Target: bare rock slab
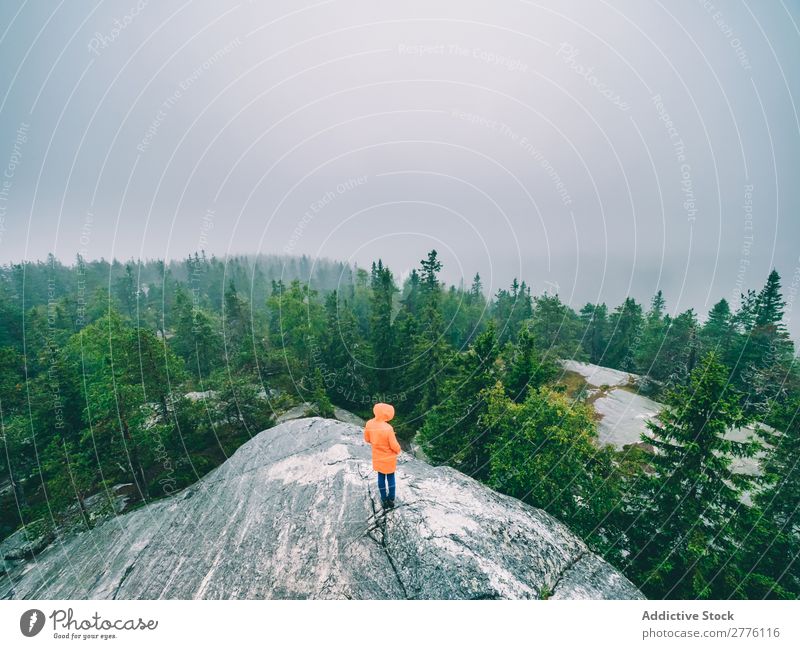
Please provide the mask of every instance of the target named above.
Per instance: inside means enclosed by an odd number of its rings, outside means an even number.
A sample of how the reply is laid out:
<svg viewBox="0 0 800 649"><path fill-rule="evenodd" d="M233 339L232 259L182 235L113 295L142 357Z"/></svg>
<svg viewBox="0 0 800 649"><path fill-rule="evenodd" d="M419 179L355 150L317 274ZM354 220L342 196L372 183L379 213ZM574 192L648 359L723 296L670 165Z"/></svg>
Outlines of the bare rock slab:
<svg viewBox="0 0 800 649"><path fill-rule="evenodd" d="M53 545L0 579L0 593L6 597L51 599L268 598L428 599L505 598L573 598L636 599L644 597L630 581L593 553L564 525L546 513L498 493L449 468L433 467L404 453L398 463L397 506L386 513L381 509L368 445L364 445L359 425L313 417L291 420L260 433L237 450L228 461L179 494L116 517L71 538L59 538Z"/></svg>

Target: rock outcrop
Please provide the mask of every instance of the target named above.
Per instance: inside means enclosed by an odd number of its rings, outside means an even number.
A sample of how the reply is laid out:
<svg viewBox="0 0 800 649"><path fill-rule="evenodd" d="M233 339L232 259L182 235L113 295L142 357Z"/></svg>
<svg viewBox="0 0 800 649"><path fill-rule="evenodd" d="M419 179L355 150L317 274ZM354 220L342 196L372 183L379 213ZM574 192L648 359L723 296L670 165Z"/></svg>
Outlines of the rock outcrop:
<svg viewBox="0 0 800 649"><path fill-rule="evenodd" d="M642 380L640 376L618 370L572 360L561 361L564 370L578 374L586 381L588 401L598 415L597 426L599 444L610 444L620 451L634 445L653 453L653 445L642 444L641 435L653 436L646 423L656 419L657 414L666 406L639 393L637 386ZM762 450L753 457L732 458L732 470L737 473L752 475L761 475L760 462L764 454ZM773 434L778 432L762 423L747 426L727 431L725 437L739 442L757 438L756 427Z"/></svg>
<svg viewBox="0 0 800 649"><path fill-rule="evenodd" d="M431 466L404 453L398 463L398 500L394 510L381 511L368 447L362 442L362 429L353 424L313 417L289 421L263 432L238 449L231 458L194 485L173 496L119 516L71 538L60 539L32 560L11 566L0 583L4 597L52 599L71 598L587 598L642 598L641 593L621 574L593 553L562 524L549 515L496 492L449 468Z"/></svg>

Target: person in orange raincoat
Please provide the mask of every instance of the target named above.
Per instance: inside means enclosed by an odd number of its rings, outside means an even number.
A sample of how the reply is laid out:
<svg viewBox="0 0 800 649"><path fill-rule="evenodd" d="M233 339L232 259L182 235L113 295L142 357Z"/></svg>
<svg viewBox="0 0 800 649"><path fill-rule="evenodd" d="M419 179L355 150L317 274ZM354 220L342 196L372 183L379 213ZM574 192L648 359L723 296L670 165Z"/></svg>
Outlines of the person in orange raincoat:
<svg viewBox="0 0 800 649"><path fill-rule="evenodd" d="M384 508L390 508L394 507L395 491L395 480L396 460L401 451L392 426L388 423L394 416L394 409L392 405L384 403L376 403L373 408L374 417L365 423L364 440L372 446L372 454L373 468L378 472L378 487L381 497L381 501Z"/></svg>

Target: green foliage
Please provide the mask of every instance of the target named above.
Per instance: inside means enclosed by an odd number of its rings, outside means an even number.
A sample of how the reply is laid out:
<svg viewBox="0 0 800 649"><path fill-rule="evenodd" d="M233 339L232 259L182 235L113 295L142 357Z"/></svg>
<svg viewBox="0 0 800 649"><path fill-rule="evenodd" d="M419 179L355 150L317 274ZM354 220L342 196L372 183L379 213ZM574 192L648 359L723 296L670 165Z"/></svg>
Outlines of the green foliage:
<svg viewBox="0 0 800 649"><path fill-rule="evenodd" d="M488 475L489 449L492 434L480 422L482 415L487 411L483 391L496 383L499 374L497 363L499 351L494 324L490 322L485 332L478 337L468 350L454 356L452 373L444 383L442 391L445 396L428 414L417 438L427 456L435 463L446 463L470 475L481 478Z"/></svg>
<svg viewBox="0 0 800 649"><path fill-rule="evenodd" d="M580 311L580 318L584 332L581 341L589 362L597 364L601 363L607 347L609 331L608 310L605 304L594 305L588 302Z"/></svg>
<svg viewBox="0 0 800 649"><path fill-rule="evenodd" d="M389 268L383 266L382 260L378 259L378 265L373 264L371 284L372 293L370 307L370 341L376 377L376 386L377 390L384 393L389 392L393 389L393 376L392 369L394 362L394 329L392 324L393 304L394 295L397 291L392 274Z"/></svg>
<svg viewBox="0 0 800 649"><path fill-rule="evenodd" d="M6 459L0 466L0 536L38 519L43 527L94 524L98 499L109 503L114 485L132 484L134 504L174 493L217 466L249 438L273 424L275 414L306 400L315 404L310 413L331 417L336 406L368 416L374 401L393 402L398 415L394 423L399 435L414 435L434 462L447 464L556 515L654 597L796 597L800 596L798 498L800 373L783 318L785 307L778 274L773 271L760 291L747 291L733 308L724 299L714 305L701 327L691 309L672 317L659 291L646 314L631 296L611 312L605 304L587 304L577 313L556 294L532 295L527 283L516 280L487 300L477 273L468 288L441 282L442 263L434 249L401 283L380 259L368 270L322 259L271 256L214 258L200 251L179 262L78 260L71 268L54 259L0 267L0 439ZM643 374L668 405L653 430L655 438L621 453L598 445L592 412L580 390L567 398L557 362L565 357ZM752 455L763 444L762 476L756 480L731 471L731 457ZM724 432L749 420L764 422L759 442L733 443Z"/></svg>
<svg viewBox="0 0 800 649"><path fill-rule="evenodd" d="M740 548L737 560L746 570L743 586L748 598L773 598L796 599L800 590L800 567L796 558L800 556L800 447L800 397L796 393L787 401L772 404L771 418L781 432L765 428L760 431L768 445L765 459L762 463L763 473L759 480L760 486L754 497L755 507L747 512L740 524L739 538L747 538L749 542ZM787 557L796 559L787 564Z"/></svg>
<svg viewBox="0 0 800 649"><path fill-rule="evenodd" d="M415 318L414 333L409 342L411 357L408 368L404 376L403 389L409 396L411 419L419 421L440 402L441 388L445 378L444 372L452 351L444 337L444 323L441 309L442 289L438 274L442 266L438 258L436 250L432 250L426 259L421 260L418 314Z"/></svg>
<svg viewBox="0 0 800 649"><path fill-rule="evenodd" d="M529 288L524 282L520 283L515 277L509 290L501 289L497 292L494 301L493 315L498 331L498 339L501 344L515 340L518 331L522 322L530 319L533 313L533 304Z"/></svg>
<svg viewBox="0 0 800 649"><path fill-rule="evenodd" d="M539 347L551 361L563 358L580 358L583 350L579 342L581 331L581 325L580 320L573 310L562 302L557 294L553 295L545 294L534 298L534 308L529 327Z"/></svg>
<svg viewBox="0 0 800 649"><path fill-rule="evenodd" d="M312 382L311 400L313 405L310 413L321 417L334 418L334 408L326 392L323 377L320 369L317 366L314 370Z"/></svg>
<svg viewBox="0 0 800 649"><path fill-rule="evenodd" d="M727 359L732 344L735 331L729 304L726 299L722 299L712 307L707 319L700 332L701 349L703 354L712 351L717 352L723 359Z"/></svg>
<svg viewBox="0 0 800 649"><path fill-rule="evenodd" d="M529 391L543 386L553 381L557 375L559 370L557 365L547 353L543 353L538 346L534 334L527 328L522 328L519 333L516 344L507 343L504 356L506 370L504 378L504 383L509 397L516 402L524 401Z"/></svg>
<svg viewBox="0 0 800 649"><path fill-rule="evenodd" d="M588 407L570 402L564 395L544 386L530 391L524 402L516 403L507 398L503 385L499 383L485 392L487 407L480 423L491 432L490 473L487 483L494 488L547 511L566 523L584 537L592 537L596 544L602 546L602 539L609 533L598 528L599 521L609 522L607 515L613 508L617 496L606 480L614 473L611 450L598 448L593 418Z"/></svg>
<svg viewBox="0 0 800 649"><path fill-rule="evenodd" d="M603 360L603 364L615 368L627 371L636 371L635 355L640 343L640 337L644 322L641 307L634 299L629 297L623 303L614 310L610 317L608 345L606 354Z"/></svg>
<svg viewBox="0 0 800 649"><path fill-rule="evenodd" d="M709 352L691 374L688 385L678 386L667 394L666 406L659 414L657 422L648 422L653 438L642 437L657 449L650 462L650 471L643 479L644 486L638 490L631 510L633 517L629 532L632 543L631 569L640 581L645 593L653 595L659 593L675 598L703 598L729 596L739 591L730 589L737 579L736 568L724 560L736 547L733 519L740 506L741 495L753 482L753 477L731 471L731 462L734 457L751 457L758 448L755 443L735 441L724 434L729 430L743 426L747 421L740 404L740 395L730 388L727 369L713 352Z"/></svg>

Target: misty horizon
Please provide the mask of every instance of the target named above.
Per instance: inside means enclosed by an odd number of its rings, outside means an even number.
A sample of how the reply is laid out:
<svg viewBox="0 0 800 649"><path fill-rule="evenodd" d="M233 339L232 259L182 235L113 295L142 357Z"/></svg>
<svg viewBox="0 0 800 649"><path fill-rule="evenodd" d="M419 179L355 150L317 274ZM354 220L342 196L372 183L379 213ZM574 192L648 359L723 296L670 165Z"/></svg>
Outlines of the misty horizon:
<svg viewBox="0 0 800 649"><path fill-rule="evenodd" d="M559 291L559 287L554 285L546 285L538 289L525 277L514 276L507 285L487 286L483 272L479 270L460 276L453 275L451 270L444 265L441 272L441 287L446 290L452 287L469 291L476 273L481 277L481 292L487 300L496 299L497 292L509 288L514 279L530 288L531 296L544 295L558 295L565 303L576 311L580 310L587 302L570 301ZM341 264L349 268L354 272L358 269L368 271L373 263L377 264L383 258L377 258L366 263L350 262L330 257L320 257L312 258L307 255L288 255L284 253L251 253L243 252L220 256L210 253L206 255L209 260L215 259L226 264L229 259L246 259L253 269L258 262L271 259L309 259L313 262L312 268L320 264ZM617 302L598 302L593 304L605 303L611 311L628 297L633 297L646 312L656 291L662 290L666 305L665 312L673 317L686 310L693 309L700 324L705 323L709 311L699 311L692 306L677 310L670 299L670 295L658 287L652 295L627 294ZM182 258L160 259L156 258L136 259L112 259L98 258L92 259L82 258L84 264L101 263L124 266L130 264L137 266L161 262L167 265L180 266L196 254L206 253L206 250L197 250ZM416 264L409 265L406 270L400 272L384 262L385 267L392 271L395 285L402 290L412 271L419 268L419 263L428 251L422 252ZM18 264L46 264L48 259L37 259L17 262L8 262L2 266L7 267ZM725 296L712 299L712 305L722 299L727 300L734 313L742 300L732 300ZM743 287L741 297L749 290L759 292L764 282ZM54 257L58 263L68 268L73 269L78 267L76 260L65 264L65 260ZM305 278L299 276L300 282L307 282L311 288L315 288L312 275ZM798 337L795 330L788 326L791 338L797 343ZM795 294L787 295L784 289L784 295L790 308ZM793 279L789 286L790 290L796 287L797 280ZM294 278L288 272L285 278ZM790 319L786 318L786 323L790 324Z"/></svg>
<svg viewBox="0 0 800 649"><path fill-rule="evenodd" d="M56 257L179 259L200 248L221 257L234 251L326 257L365 266L379 257L403 277L431 247L439 250L448 283L480 272L489 294L522 277L536 293L557 290L565 302L618 304L629 294L644 302L663 289L671 314L693 308L701 317L723 296L734 306L741 292L762 286L772 267L783 277L787 324L796 340L800 330L792 311L799 280L800 190L794 180L800 161L800 120L797 109L800 62L796 4L745 5L707 2L586 4L457 3L380 6L366 2L308 4L193 2L191 12L149 3L0 7L3 96L0 103L0 262Z"/></svg>

